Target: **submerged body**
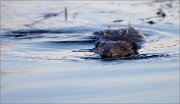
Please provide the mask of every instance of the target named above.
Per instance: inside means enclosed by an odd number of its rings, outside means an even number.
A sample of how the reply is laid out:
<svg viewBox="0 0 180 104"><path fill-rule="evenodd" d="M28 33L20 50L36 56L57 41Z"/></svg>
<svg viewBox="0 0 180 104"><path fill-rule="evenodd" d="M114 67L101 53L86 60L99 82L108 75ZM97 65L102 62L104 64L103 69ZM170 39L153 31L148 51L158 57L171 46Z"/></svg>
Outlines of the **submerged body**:
<svg viewBox="0 0 180 104"><path fill-rule="evenodd" d="M140 49L142 44L146 41L145 40L144 35L140 32L131 27L124 29L106 30L93 33L99 37L98 40L96 41L95 48L95 52L99 54L103 57L113 58L129 56L134 55L138 53L138 49Z"/></svg>

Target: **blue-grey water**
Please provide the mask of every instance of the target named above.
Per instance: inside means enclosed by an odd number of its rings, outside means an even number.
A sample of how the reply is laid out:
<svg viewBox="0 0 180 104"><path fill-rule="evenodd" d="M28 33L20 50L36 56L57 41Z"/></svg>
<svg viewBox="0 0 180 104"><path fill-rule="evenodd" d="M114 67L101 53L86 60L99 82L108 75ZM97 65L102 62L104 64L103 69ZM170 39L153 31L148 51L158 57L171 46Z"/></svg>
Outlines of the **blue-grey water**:
<svg viewBox="0 0 180 104"><path fill-rule="evenodd" d="M179 1L157 1L159 0L151 1L29 1L9 1L3 0L1 3L1 35L0 33L1 42L1 103L16 103L20 104L31 103L155 103L153 104L162 103L179 103L179 86L179 34ZM96 37L93 32L110 28L114 29L128 27L130 21L131 26L144 33L147 41L139 51L139 55L135 56L112 59L104 59L92 51ZM156 17L156 13L159 7L166 13L166 17ZM64 10L65 6L67 9L68 16L67 21L65 21ZM155 24L148 24L149 20L155 22ZM122 20L122 22L112 22L115 20Z"/></svg>

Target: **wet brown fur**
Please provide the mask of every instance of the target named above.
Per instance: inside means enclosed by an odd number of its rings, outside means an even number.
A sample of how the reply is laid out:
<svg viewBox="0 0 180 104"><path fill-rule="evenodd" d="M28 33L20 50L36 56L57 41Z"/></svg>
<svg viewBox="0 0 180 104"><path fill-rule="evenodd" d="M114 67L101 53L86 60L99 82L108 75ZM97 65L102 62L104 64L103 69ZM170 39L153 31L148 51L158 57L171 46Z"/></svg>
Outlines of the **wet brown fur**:
<svg viewBox="0 0 180 104"><path fill-rule="evenodd" d="M122 29L106 30L93 33L99 37L97 41L96 40L95 48L95 52L99 54L103 57L111 58L124 57L134 55L138 53L138 49L140 49L142 44L146 41L145 40L144 35L140 32L136 30L132 27L127 28Z"/></svg>

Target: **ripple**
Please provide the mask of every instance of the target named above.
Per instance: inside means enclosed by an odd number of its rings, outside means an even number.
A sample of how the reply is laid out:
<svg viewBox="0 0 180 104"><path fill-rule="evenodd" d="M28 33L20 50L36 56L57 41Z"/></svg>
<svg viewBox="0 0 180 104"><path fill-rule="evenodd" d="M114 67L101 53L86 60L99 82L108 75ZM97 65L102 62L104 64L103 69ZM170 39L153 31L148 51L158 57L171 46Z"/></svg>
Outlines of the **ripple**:
<svg viewBox="0 0 180 104"><path fill-rule="evenodd" d="M8 31L2 34L5 36L10 37L14 37L17 39L27 39L31 40L40 39L35 41L37 42L33 44L38 44L30 48L29 46L33 45L32 44L32 41L27 41L27 44L30 44L21 52L27 51L27 53L30 53L39 48L39 49L43 47L47 49L42 52L45 54L48 49L48 52L53 52L55 48L56 49L63 54L65 58L59 57L58 54L52 54L48 55L48 58L43 56L29 57L30 59L43 60L64 60L68 61L75 60L81 60L85 59L92 60L90 59L99 60L136 60L147 59L164 57L168 57L171 56L167 53L177 53L176 49L179 48L179 39L177 39L177 35L174 33L168 32L161 29L155 28L148 26L143 27L139 25L136 26L142 28L138 29L143 32L145 36L147 41L139 51L139 55L132 56L128 57L114 58L113 59L109 58L102 58L98 55L93 55L95 54L93 48L94 48L94 44L98 37L93 34L93 33L97 29L93 28L79 26L66 28L56 29L28 29L10 30L6 30ZM62 51L70 51L72 52L70 56L66 53ZM30 54L24 54L24 57L28 56ZM23 44L22 40L19 44ZM88 52L92 52L89 56Z"/></svg>
<svg viewBox="0 0 180 104"><path fill-rule="evenodd" d="M84 44L88 43L91 44L95 42L95 40L74 40L70 41L46 41L50 43L61 44L79 44L86 43Z"/></svg>
<svg viewBox="0 0 180 104"><path fill-rule="evenodd" d="M170 57L170 55L168 54L157 53L155 54L140 54L132 56L117 58L108 58L94 57L82 57L83 59L87 59L100 60L108 61L113 60L135 60L148 59L153 58L166 57Z"/></svg>
<svg viewBox="0 0 180 104"><path fill-rule="evenodd" d="M56 33L54 34L60 33L58 34L67 33L79 33L93 31L97 30L95 28L87 27L78 26L76 27L69 27L57 29L26 29L12 30L7 31L4 35L6 36L10 36L19 37L29 35L37 34L52 33Z"/></svg>

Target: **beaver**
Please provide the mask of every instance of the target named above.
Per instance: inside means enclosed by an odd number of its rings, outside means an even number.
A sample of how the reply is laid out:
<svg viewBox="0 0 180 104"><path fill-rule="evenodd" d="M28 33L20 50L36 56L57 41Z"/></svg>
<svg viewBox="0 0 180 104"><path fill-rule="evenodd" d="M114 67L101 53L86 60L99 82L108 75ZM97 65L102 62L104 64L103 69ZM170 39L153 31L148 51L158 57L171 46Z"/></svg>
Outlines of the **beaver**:
<svg viewBox="0 0 180 104"><path fill-rule="evenodd" d="M124 57L138 54L138 49L140 49L141 48L143 43L145 42L145 38L142 32L136 30L132 27L127 27L129 28L115 29L109 29L107 30L94 32L94 34L98 36L98 38L95 43L95 47L94 49L95 53L99 54L104 58L113 58Z"/></svg>

